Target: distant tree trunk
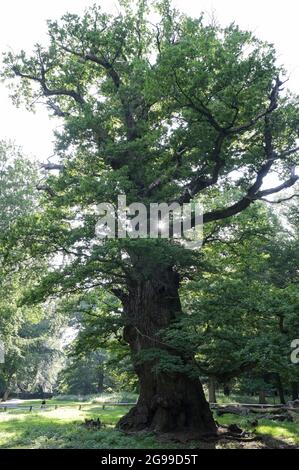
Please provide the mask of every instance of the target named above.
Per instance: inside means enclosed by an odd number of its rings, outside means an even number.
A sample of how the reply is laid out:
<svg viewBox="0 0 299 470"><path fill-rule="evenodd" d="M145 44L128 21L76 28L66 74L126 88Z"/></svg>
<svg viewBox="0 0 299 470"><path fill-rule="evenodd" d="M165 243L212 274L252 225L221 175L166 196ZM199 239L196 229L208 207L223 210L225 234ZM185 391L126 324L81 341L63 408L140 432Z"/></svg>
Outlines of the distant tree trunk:
<svg viewBox="0 0 299 470"><path fill-rule="evenodd" d="M2 401L4 402L8 400L10 394L10 390L7 389L3 392L1 400Z"/></svg>
<svg viewBox="0 0 299 470"><path fill-rule="evenodd" d="M229 396L230 394L230 388L228 384L226 383L224 384L223 385L223 392L225 396Z"/></svg>
<svg viewBox="0 0 299 470"><path fill-rule="evenodd" d="M292 382L291 384L292 396L292 400L298 400L299 398L299 394L298 383L296 382Z"/></svg>
<svg viewBox="0 0 299 470"><path fill-rule="evenodd" d="M97 379L97 389L98 393L102 393L103 391L104 375L103 371L99 371Z"/></svg>
<svg viewBox="0 0 299 470"><path fill-rule="evenodd" d="M285 399L283 387L281 379L280 374L275 374L274 377L275 377L276 385L277 390L280 402L281 403L284 405L285 405L286 401Z"/></svg>
<svg viewBox="0 0 299 470"><path fill-rule="evenodd" d="M286 402L283 387L281 379L280 374L276 373L278 374L275 374L276 379L277 389L279 396L281 404L285 404Z"/></svg>
<svg viewBox="0 0 299 470"><path fill-rule="evenodd" d="M259 404L265 404L267 403L265 391L266 390L262 389L259 392Z"/></svg>
<svg viewBox="0 0 299 470"><path fill-rule="evenodd" d="M163 432L186 431L195 431L201 434L216 434L216 426L197 374L193 357L185 357L182 353L167 345L159 335L160 331L169 326L171 322L181 314L181 306L178 292L179 286L179 277L171 268L166 271L155 273L155 279L141 281L137 280L129 289L129 293L123 301L125 318L127 323L124 329L124 340L129 343L133 360L135 371L139 379L140 394L137 404L118 422L118 427L124 430L136 431L141 430L153 430ZM164 352L169 363L169 370L162 365L162 370L156 369ZM146 353L148 357L141 357Z"/></svg>
<svg viewBox="0 0 299 470"><path fill-rule="evenodd" d="M209 377L208 382L208 389L209 399L209 403L215 403L217 402L216 395L216 387L215 378L213 377Z"/></svg>

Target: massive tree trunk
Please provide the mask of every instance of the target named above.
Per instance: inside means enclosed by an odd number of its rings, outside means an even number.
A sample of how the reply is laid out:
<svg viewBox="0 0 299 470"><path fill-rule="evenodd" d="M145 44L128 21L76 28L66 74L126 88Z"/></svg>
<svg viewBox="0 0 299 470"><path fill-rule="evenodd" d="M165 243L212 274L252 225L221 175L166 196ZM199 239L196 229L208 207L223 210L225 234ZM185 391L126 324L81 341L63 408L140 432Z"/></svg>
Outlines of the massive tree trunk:
<svg viewBox="0 0 299 470"><path fill-rule="evenodd" d="M129 343L136 373L139 379L140 395L137 404L118 422L118 427L126 431L153 430L162 432L195 431L201 434L216 434L216 427L199 379L195 373L196 369L193 357L185 357L184 354L167 345L159 333L181 314L181 307L178 291L179 283L177 274L170 269L161 273L156 272L156 278L144 281L137 281L130 289L129 295L124 302L124 308L126 319L126 325L124 329L124 339ZM175 370L158 370L161 365L159 357L165 355L169 358L170 366L174 364L178 366Z"/></svg>

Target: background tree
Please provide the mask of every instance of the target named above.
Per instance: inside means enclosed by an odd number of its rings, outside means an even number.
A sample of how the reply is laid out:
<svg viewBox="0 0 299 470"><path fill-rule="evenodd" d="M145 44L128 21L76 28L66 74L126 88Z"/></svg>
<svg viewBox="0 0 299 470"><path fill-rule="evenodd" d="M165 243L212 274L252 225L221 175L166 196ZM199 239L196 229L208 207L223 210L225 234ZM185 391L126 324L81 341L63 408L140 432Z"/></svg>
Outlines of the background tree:
<svg viewBox="0 0 299 470"><path fill-rule="evenodd" d="M55 373L55 361L57 364L59 353L59 338L63 323L58 315L48 306L47 311L43 305L31 306L21 306L20 302L26 288L36 282L40 271L43 267L39 265L38 260L28 268L25 263L22 267L8 263L4 247L4 241L8 231L19 219L37 209L37 192L35 187L38 173L35 165L24 157L20 149L12 143L0 141L0 185L1 189L0 198L0 338L4 345L5 353L5 362L0 365L0 395L5 401L11 392L22 391L35 391L39 388L49 390L54 383ZM11 253L11 257L15 257L16 253Z"/></svg>
<svg viewBox="0 0 299 470"><path fill-rule="evenodd" d="M79 356L73 356L66 367L60 372L60 376L58 379L59 386L59 391L63 393L70 394L85 395L99 393L103 393L104 389L104 365L105 353L98 351L92 353Z"/></svg>
<svg viewBox="0 0 299 470"><path fill-rule="evenodd" d="M60 308L71 320L70 325L76 332L76 336L69 348L69 364L66 370L61 370L59 381L59 390L66 392L71 383L75 383L78 390L83 388L80 384L82 373L78 374L78 370L82 367L86 371L85 378L86 387L95 391L89 393L100 392L94 388L99 374L102 378L102 390L125 391L136 391L136 377L130 359L130 352L128 346L123 340L122 335L121 305L117 298L102 289L98 288L87 293L72 295L60 302Z"/></svg>
<svg viewBox="0 0 299 470"><path fill-rule="evenodd" d="M202 269L197 278L186 282L182 290L183 305L187 315L167 332L167 338L177 348L183 350L197 348L196 358L200 372L209 378L211 401L215 401L215 383L225 385L234 379L246 377L247 388L246 392L260 392L261 400L265 400L266 392L277 389L281 402L285 403L285 390L292 391L295 398L299 378L297 368L290 360L290 343L299 334L298 315L299 301L297 290L299 260L297 247L298 241L296 234L279 224L277 218L261 206L256 208L254 215L249 210L237 217L224 236L210 239L203 252L207 259L206 269ZM248 230L248 217L252 228Z"/></svg>

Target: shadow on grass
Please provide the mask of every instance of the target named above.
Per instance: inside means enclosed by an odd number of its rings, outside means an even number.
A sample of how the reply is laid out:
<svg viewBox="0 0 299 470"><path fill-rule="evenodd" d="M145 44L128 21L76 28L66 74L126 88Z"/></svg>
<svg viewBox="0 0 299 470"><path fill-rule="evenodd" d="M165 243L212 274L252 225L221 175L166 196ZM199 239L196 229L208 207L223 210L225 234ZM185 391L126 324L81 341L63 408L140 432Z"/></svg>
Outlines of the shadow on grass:
<svg viewBox="0 0 299 470"><path fill-rule="evenodd" d="M198 448L200 443L192 442L185 444L158 441L153 434L143 433L136 435L126 435L113 428L119 419L128 411L130 407L108 407L103 410L101 405L94 405L90 404L79 410L77 406L71 407L60 407L56 410L50 409L31 413L22 411L17 411L0 414L0 448L61 449L65 448L82 449L107 449L170 448ZM299 445L299 423L279 422L261 419L255 429L256 433L262 436L262 440L266 447L273 448L285 448L289 445ZM250 417L239 417L235 415L226 415L217 419L222 424L237 423L241 428L253 431ZM99 418L104 426L100 429L89 429L84 426L84 419ZM231 442L231 447L235 448L239 447L237 443Z"/></svg>

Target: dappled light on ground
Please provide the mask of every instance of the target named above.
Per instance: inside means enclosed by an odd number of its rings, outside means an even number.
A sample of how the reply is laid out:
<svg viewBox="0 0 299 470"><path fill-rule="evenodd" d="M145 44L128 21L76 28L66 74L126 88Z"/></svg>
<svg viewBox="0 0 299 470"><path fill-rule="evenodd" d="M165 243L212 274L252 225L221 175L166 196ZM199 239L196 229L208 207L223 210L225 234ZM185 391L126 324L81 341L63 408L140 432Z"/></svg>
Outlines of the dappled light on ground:
<svg viewBox="0 0 299 470"><path fill-rule="evenodd" d="M211 447L212 444L193 442L186 443L163 440L149 433L140 433L136 435L127 435L115 429L115 425L122 416L128 411L129 407L119 406L104 408L98 404L87 404L80 410L77 403L69 403L69 406L63 406L37 411L12 410L0 413L0 448L27 448L36 449L77 448L113 449L122 448L192 448ZM299 427L297 422L289 423L278 423L262 419L255 430L258 436L269 437L271 446L280 447L285 444L299 445ZM248 417L241 417L228 414L217 418L221 425L236 423L243 429L251 430ZM84 426L84 419L95 419L99 418L102 424L101 429L89 429ZM244 447L244 444L233 442L221 442L214 444L217 448ZM269 445L258 441L245 445L250 448L261 448Z"/></svg>

